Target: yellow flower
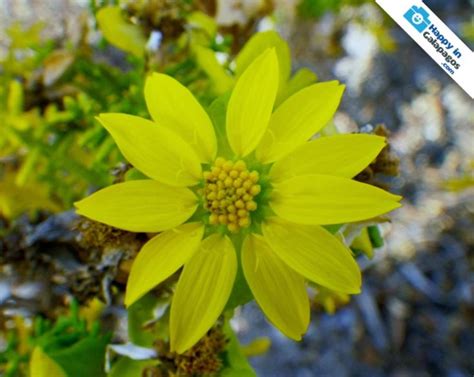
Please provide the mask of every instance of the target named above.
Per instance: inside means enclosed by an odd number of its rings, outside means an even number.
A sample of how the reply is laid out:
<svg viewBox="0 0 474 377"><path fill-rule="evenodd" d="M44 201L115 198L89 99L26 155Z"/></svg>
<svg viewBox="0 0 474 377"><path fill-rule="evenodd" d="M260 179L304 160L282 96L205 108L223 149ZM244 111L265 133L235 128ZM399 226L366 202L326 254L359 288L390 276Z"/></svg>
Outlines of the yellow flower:
<svg viewBox="0 0 474 377"><path fill-rule="evenodd" d="M180 353L194 345L213 325L223 310L230 295L238 269L242 269L252 293L269 320L287 336L299 340L309 324L309 302L305 287L305 279L335 291L351 294L359 293L361 284L360 271L348 248L321 225L346 223L375 217L398 207L400 198L378 188L350 180L373 160L385 145L385 139L377 136L357 134L326 137L306 142L331 119L339 104L344 88L335 81L314 84L298 92L274 109L279 77L278 62L274 49L268 49L250 64L237 81L227 105L225 129L216 125L187 89L171 77L155 73L146 80L145 97L153 121L123 114L101 114L99 119L115 140L126 159L151 179L125 182L101 190L76 204L79 214L115 227L138 232L162 232L146 243L134 262L127 286L125 302L129 306L184 265L171 305L170 330L171 349ZM229 145L219 136L225 133Z"/></svg>

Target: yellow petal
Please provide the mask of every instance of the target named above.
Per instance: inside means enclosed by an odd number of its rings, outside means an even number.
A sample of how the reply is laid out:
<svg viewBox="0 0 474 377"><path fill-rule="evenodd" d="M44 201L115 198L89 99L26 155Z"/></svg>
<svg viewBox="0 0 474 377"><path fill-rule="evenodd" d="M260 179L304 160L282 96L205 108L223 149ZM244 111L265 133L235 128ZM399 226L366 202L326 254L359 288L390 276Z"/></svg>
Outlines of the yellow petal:
<svg viewBox="0 0 474 377"><path fill-rule="evenodd" d="M175 79L165 74L154 73L147 78L145 85L145 97L148 109L153 119L160 127L164 127L176 133L193 148L201 162L209 162L215 158L217 146L216 138L211 120L205 111L189 90Z"/></svg>
<svg viewBox="0 0 474 377"><path fill-rule="evenodd" d="M128 280L125 300L125 304L129 306L149 291L169 277L187 262L200 245L204 230L204 226L200 223L188 223L162 233L156 236L146 243L141 250L134 261Z"/></svg>
<svg viewBox="0 0 474 377"><path fill-rule="evenodd" d="M197 207L197 200L195 196L189 189L168 186L152 180L136 180L110 186L99 191L80 201L75 203L78 214L99 222L122 229L134 232L157 232L173 228L185 222L194 212Z"/></svg>
<svg viewBox="0 0 474 377"><path fill-rule="evenodd" d="M337 81L317 83L301 90L288 99L276 109L271 118L267 129L256 151L256 155L259 160L264 163L269 163L277 160L293 150L293 149L302 144L327 124L333 117L340 102L344 89L344 85L338 85Z"/></svg>
<svg viewBox="0 0 474 377"><path fill-rule="evenodd" d="M268 48L275 48L278 61L279 71L279 82L282 87L285 85L290 75L291 67L291 60L290 51L287 43L277 32L269 30L269 31L260 32L253 35L238 54L235 61L236 63L236 76L240 76L255 59L264 51Z"/></svg>
<svg viewBox="0 0 474 377"><path fill-rule="evenodd" d="M143 57L146 41L141 28L137 25L135 25L126 21L122 14L122 10L117 6L109 6L101 9L97 12L96 16L99 28L107 41L113 45L138 57Z"/></svg>
<svg viewBox="0 0 474 377"><path fill-rule="evenodd" d="M263 224L262 228L264 236L274 252L293 269L311 281L339 292L350 293L360 293L361 277L359 268L351 254L350 250L328 231L319 226L311 225L301 225L287 222L274 218Z"/></svg>
<svg viewBox="0 0 474 377"><path fill-rule="evenodd" d="M360 172L371 163L385 146L385 138L379 136L362 134L351 134L347 135L339 135L327 137L322 137L303 144L279 160L275 162L270 173L271 178L275 183L295 176L313 174L321 174L338 176L351 178Z"/></svg>
<svg viewBox="0 0 474 377"><path fill-rule="evenodd" d="M39 347L38 346L33 349L29 366L30 368L30 377L66 377L66 374L62 368Z"/></svg>
<svg viewBox="0 0 474 377"><path fill-rule="evenodd" d="M274 190L270 204L275 213L286 220L301 224L338 224L369 219L386 213L401 206L397 201L402 198L376 187L341 177L315 174L295 177L274 185Z"/></svg>
<svg viewBox="0 0 474 377"><path fill-rule="evenodd" d="M226 119L226 127L229 143L234 153L242 157L247 155L253 151L259 142L267 127L270 118L278 87L278 64L276 54L274 49L268 49L255 60L252 62L238 80L231 95L228 105Z"/></svg>
<svg viewBox="0 0 474 377"><path fill-rule="evenodd" d="M190 186L197 183L201 177L201 168L198 157L186 142L175 133L146 119L126 114L110 113L101 115L97 118L113 137L124 157L141 172L154 179L173 186Z"/></svg>
<svg viewBox="0 0 474 377"><path fill-rule="evenodd" d="M257 302L270 321L287 336L296 340L300 340L302 335L306 330L309 324L310 312L308 296L306 291L304 278L286 265L272 250L262 236L256 235L249 235L245 240L242 247L242 266L245 277Z"/></svg>
<svg viewBox="0 0 474 377"><path fill-rule="evenodd" d="M214 234L203 241L200 248L185 266L177 285L171 307L170 334L171 350L181 353L192 347L212 327L222 311L231 293L237 269L237 259L232 243L227 236Z"/></svg>

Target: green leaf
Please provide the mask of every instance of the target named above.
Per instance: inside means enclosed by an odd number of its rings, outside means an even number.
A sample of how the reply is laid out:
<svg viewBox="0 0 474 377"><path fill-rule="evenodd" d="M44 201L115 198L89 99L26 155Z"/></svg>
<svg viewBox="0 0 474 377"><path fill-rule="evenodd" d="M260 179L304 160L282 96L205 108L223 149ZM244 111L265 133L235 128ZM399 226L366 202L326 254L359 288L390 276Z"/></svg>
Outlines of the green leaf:
<svg viewBox="0 0 474 377"><path fill-rule="evenodd" d="M146 43L146 39L142 33L141 28L137 25L129 23L122 15L121 9L117 6L108 6L99 10L96 15L99 28L102 32L104 37L108 42L117 47L138 57L143 57Z"/></svg>
<svg viewBox="0 0 474 377"><path fill-rule="evenodd" d="M209 37L214 37L217 31L217 24L215 19L200 11L195 11L187 16L187 20L190 26L200 29L206 32Z"/></svg>
<svg viewBox="0 0 474 377"><path fill-rule="evenodd" d="M200 46L196 46L194 49L195 51L197 63L204 72L208 75L212 82L212 86L216 93L221 94L225 93L233 87L234 81L232 77L227 73L225 69L218 61L213 50Z"/></svg>
<svg viewBox="0 0 474 377"><path fill-rule="evenodd" d="M109 377L134 377L141 376L144 368L154 365L157 361L141 360L133 360L126 357L122 357L114 364L108 376Z"/></svg>
<svg viewBox="0 0 474 377"><path fill-rule="evenodd" d="M39 148L32 148L29 152L23 164L17 174L15 182L18 186L24 186L28 179L37 168L37 165L41 157Z"/></svg>
<svg viewBox="0 0 474 377"><path fill-rule="evenodd" d="M24 106L24 97L23 88L20 82L16 80L12 80L9 84L8 92L7 105L7 110L10 115L18 115L22 113Z"/></svg>
<svg viewBox="0 0 474 377"><path fill-rule="evenodd" d="M155 339L155 336L153 332L144 330L144 324L154 319L154 310L158 303L157 299L150 294L147 294L133 304L128 309L128 333L130 341L136 345L146 347L151 347Z"/></svg>
<svg viewBox="0 0 474 377"><path fill-rule="evenodd" d="M105 376L104 367L106 346L109 342L110 338L109 336L99 336L101 337L90 336L79 341L70 347L65 349L61 349L50 352L45 351L54 361L62 367L68 377L78 377L91 376L98 377Z"/></svg>
<svg viewBox="0 0 474 377"><path fill-rule="evenodd" d="M229 323L227 321L223 329L226 336L229 340L226 350L223 356L224 366L223 370L219 374L220 377L257 377L256 373L250 365L247 359L243 353L238 340L236 336Z"/></svg>

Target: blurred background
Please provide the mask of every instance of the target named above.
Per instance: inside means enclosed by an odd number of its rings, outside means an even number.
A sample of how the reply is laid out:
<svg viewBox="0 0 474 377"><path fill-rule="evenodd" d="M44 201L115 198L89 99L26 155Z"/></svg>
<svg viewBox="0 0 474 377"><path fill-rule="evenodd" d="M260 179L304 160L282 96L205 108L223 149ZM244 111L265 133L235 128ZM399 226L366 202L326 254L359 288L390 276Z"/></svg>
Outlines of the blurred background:
<svg viewBox="0 0 474 377"><path fill-rule="evenodd" d="M110 296L110 286L124 283L127 265L119 264L114 253L105 258L99 252L84 254L100 247L100 243L79 237L71 203L90 189L91 184L101 188L127 172L114 148L92 117L103 110L147 114L141 95L141 73L150 67L171 72L202 94L220 90L202 78L204 72L213 76L197 62L185 60L186 43L179 39L185 28L182 13L196 8L214 20L223 38L212 42L213 51L234 55L256 30L276 29L290 45L294 71L306 66L316 73L320 81L338 79L348 86L333 124L342 132L382 132L390 135L390 168L399 163L399 175L370 173L368 179L404 196L403 206L381 228L385 241L372 257L360 259L365 278L362 293L348 302L343 298L313 299L313 320L303 342L296 343L284 337L266 321L257 306L249 303L239 310L232 325L252 356L251 363L261 377L355 376L428 376L471 377L474 372L474 105L467 94L371 0L333 0L147 1L125 2L128 15L146 30L160 30L146 41L150 56L145 62L133 59L134 48L106 44L97 29L93 14L102 4L84 0L0 0L0 159L0 327L7 331L18 315L29 319L38 314L53 317L55 309L64 306L64 296L72 294L82 303L99 294L112 304L103 311L103 318L119 318L115 325L120 338L122 310ZM472 49L474 41L473 2L466 0L428 0L424 2ZM254 337L268 337L271 341L270 349L252 344ZM199 20L199 28L215 27ZM124 51L133 57L124 59ZM195 40L205 38L196 33Z"/></svg>

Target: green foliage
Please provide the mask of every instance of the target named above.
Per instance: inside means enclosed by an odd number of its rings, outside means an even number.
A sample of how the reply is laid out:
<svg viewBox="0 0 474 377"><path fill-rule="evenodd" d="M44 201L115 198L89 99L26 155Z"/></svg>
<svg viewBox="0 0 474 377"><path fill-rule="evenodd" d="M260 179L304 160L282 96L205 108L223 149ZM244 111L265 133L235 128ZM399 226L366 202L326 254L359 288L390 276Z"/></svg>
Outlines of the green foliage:
<svg viewBox="0 0 474 377"><path fill-rule="evenodd" d="M16 39L23 35L16 28L13 36L10 32L11 46L9 54L4 62L4 71L1 77L0 115L5 121L0 138L0 154L18 162L11 167L16 170L15 185L19 188L29 185L43 185L57 204L66 209L91 186L100 187L110 183L109 169L120 160L120 156L105 132L94 118L98 113L106 111L146 112L142 97L142 78L143 62L137 62L127 71L94 61L87 50L51 50L49 42L38 43L38 48L32 47L32 55L18 61L18 65L8 64L12 57L20 53ZM36 94L31 85L38 85L42 90ZM41 70L40 79L34 79L34 72ZM26 29L23 34L27 39L31 29ZM3 195L3 200L14 200Z"/></svg>
<svg viewBox="0 0 474 377"><path fill-rule="evenodd" d="M342 0L302 0L298 5L298 13L301 17L308 18L319 18L325 13L329 11L333 11L337 9L341 4Z"/></svg>
<svg viewBox="0 0 474 377"><path fill-rule="evenodd" d="M146 42L145 36L139 26L127 21L122 15L122 12L120 8L116 6L109 6L100 9L96 15L99 26L104 36L111 44L140 58L144 55Z"/></svg>
<svg viewBox="0 0 474 377"><path fill-rule="evenodd" d="M66 372L67 376L76 377L87 375L100 377L104 375L103 368L106 346L110 340L110 335L101 335L98 323L94 324L91 329L87 328L86 320L79 317L77 304L74 300L71 305L71 314L68 316L60 316L54 324L40 318L36 319L34 337L31 343L42 348L44 352Z"/></svg>
<svg viewBox="0 0 474 377"><path fill-rule="evenodd" d="M154 312L157 306L157 299L150 294L147 294L131 306L128 310L128 332L130 341L136 345L146 347L151 347L156 337L152 331L147 331L144 329L145 323L154 320Z"/></svg>
<svg viewBox="0 0 474 377"><path fill-rule="evenodd" d="M298 13L301 17L306 18L319 18L327 12L335 12L339 8L344 5L359 5L370 1L366 0L301 0L297 7Z"/></svg>
<svg viewBox="0 0 474 377"><path fill-rule="evenodd" d="M29 357L23 353L19 350L20 346L20 340L18 334L12 331L7 334L6 340L6 344L3 351L0 354L0 371L4 377L14 377L18 376L18 372L27 361Z"/></svg>
<svg viewBox="0 0 474 377"><path fill-rule="evenodd" d="M101 334L99 324L95 323L89 328L85 319L80 317L78 304L72 300L69 315L59 316L56 321L52 322L41 317L36 318L30 330L24 322L18 319L16 329L9 334L6 349L0 353L0 369L6 377L24 376L28 367L27 363L30 359L31 352L36 348L40 348L44 354L70 377L78 377L86 375L99 377L105 375L103 369L106 345L110 342L111 336ZM34 368L35 364L29 367ZM37 358L34 362L38 362Z"/></svg>
<svg viewBox="0 0 474 377"><path fill-rule="evenodd" d="M85 375L98 377L105 376L104 369L104 358L106 346L111 338L107 337L103 337L95 335L89 335L67 348L63 346L59 349L53 352L48 353L51 358L59 364L66 373L68 377L80 377Z"/></svg>
<svg viewBox="0 0 474 377"><path fill-rule="evenodd" d="M215 21L204 13L187 11L182 13L181 22L188 22L193 26L177 36L165 61L156 62L153 56L129 50L128 46L139 44L130 42L127 46L115 43L117 38L123 42L122 29L117 31L117 18L127 24L127 14L117 8L94 3L97 11L98 25L109 42L130 53L118 66L109 61L97 58L85 42L88 32L85 26L77 45L56 49L52 41L39 39L38 34L42 27L41 23L26 30L15 24L9 30L10 48L6 58L1 62L4 68L0 80L0 116L5 119L0 136L0 155L15 163L0 168L0 174L14 176L8 189L0 189L0 209L5 216L12 217L32 208L55 210L70 208L73 202L84 195L91 188L100 188L112 183L111 169L123 160L114 143L95 117L102 112L130 113L144 117L148 116L142 93L144 81L148 72L157 69L175 77L194 92L203 104L210 104L218 94L227 93L235 81L227 63L221 64L215 54L229 51L230 39L218 37ZM301 70L287 83L291 64L287 45L274 31L256 34L237 57L236 76L243 70L250 60L265 47L276 47L283 73L279 101L283 100L296 90L313 82L317 77ZM211 109L218 123L224 124L225 101L215 101ZM34 187L42 196L26 205L32 193L26 187ZM111 9L115 23L109 20ZM136 30L139 25L126 24Z"/></svg>
<svg viewBox="0 0 474 377"><path fill-rule="evenodd" d="M175 4L178 10L176 22L188 23L193 27L185 28L173 38L167 40L169 50L165 59L157 61L155 55L145 52L144 44L150 33L146 11L154 2L126 3L127 13L111 3L91 1L90 6L97 16L98 25L106 40L129 54L124 56L119 64L99 58L86 43L88 30L85 24L76 44L64 43L67 48L57 48L53 40L41 40L39 35L44 25L38 24L26 29L15 23L7 31L9 42L8 54L0 63L2 70L0 77L0 117L5 120L0 127L0 156L9 162L0 167L0 176L15 176L8 189L0 187L0 210L6 217L14 217L26 210L38 208L52 210L69 209L74 201L85 195L88 190L100 188L112 183L111 169L123 160L114 143L95 117L102 112L130 113L139 116L148 117L143 97L144 80L150 71L158 70L174 76L193 91L203 103L208 104L215 98L215 92L225 90L232 85L232 78L225 73L215 58L215 51L228 51L230 43L229 38L217 38L217 27L214 20L203 13L194 11L191 3L185 1ZM27 204L31 192L24 187L34 187L42 196ZM131 23L129 17L135 13L140 16L138 24ZM214 81L207 76L217 71ZM227 84L221 80L227 76Z"/></svg>

